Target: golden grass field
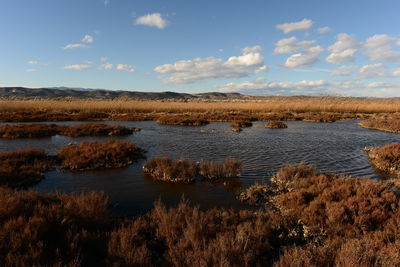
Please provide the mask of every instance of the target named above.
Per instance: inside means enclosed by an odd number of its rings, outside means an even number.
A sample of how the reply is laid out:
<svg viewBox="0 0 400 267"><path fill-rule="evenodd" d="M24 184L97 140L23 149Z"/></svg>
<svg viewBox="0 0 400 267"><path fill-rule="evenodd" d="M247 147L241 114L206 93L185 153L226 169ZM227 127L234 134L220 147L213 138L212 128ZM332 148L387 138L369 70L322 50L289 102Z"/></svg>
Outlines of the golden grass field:
<svg viewBox="0 0 400 267"><path fill-rule="evenodd" d="M256 113L265 112L339 112L362 113L400 113L400 98L389 98L385 99L371 98L329 97L266 97L258 100L243 100L217 101L197 100L187 101L135 100L125 100L121 99L113 100L50 100L43 99L35 100L14 100L4 99L0 100L0 112L15 111L36 111L40 110L53 111L73 111L102 112L114 112L118 113L131 112L171 112L175 113L186 112L227 112L231 111L252 112Z"/></svg>

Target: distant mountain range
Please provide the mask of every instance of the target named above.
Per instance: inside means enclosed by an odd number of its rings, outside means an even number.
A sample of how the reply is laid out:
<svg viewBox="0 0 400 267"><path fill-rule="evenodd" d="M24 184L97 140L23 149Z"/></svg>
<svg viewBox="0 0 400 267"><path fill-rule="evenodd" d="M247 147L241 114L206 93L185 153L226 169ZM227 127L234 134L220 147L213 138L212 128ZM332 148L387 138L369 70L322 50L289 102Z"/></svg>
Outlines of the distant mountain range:
<svg viewBox="0 0 400 267"><path fill-rule="evenodd" d="M78 88L59 87L45 88L6 87L0 87L0 98L22 98L26 99L41 98L51 99L52 98L65 98L88 99L104 99L127 98L149 100L176 99L217 99L221 100L226 99L251 99L255 97L239 94L241 93L224 93L216 92L193 94L170 92L149 92L127 91L117 91L100 89Z"/></svg>

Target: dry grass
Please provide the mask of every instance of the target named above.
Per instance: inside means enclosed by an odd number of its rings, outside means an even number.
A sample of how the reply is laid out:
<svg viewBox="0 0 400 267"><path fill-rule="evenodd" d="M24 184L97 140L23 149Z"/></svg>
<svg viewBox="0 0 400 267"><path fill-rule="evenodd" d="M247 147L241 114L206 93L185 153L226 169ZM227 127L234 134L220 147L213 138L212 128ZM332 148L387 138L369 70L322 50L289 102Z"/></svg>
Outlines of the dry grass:
<svg viewBox="0 0 400 267"><path fill-rule="evenodd" d="M29 138L48 137L53 136L57 134L62 130L59 126L52 124L19 124L15 125L0 125L0 138L16 139L19 138Z"/></svg>
<svg viewBox="0 0 400 267"><path fill-rule="evenodd" d="M63 135L73 137L96 136L116 136L129 135L133 133L133 130L124 126L118 125L95 124L81 124L75 126L67 127L60 133Z"/></svg>
<svg viewBox="0 0 400 267"><path fill-rule="evenodd" d="M84 142L77 145L69 145L63 148L59 151L58 156L61 160L61 166L63 169L74 170L86 170L104 168L116 168L128 166L143 157L144 150L141 149L130 143L125 141L115 140L116 141L96 142Z"/></svg>
<svg viewBox="0 0 400 267"><path fill-rule="evenodd" d="M154 158L146 162L143 166L143 172L150 174L154 179L161 181L176 183L189 183L194 182L196 176L197 168L196 164L187 160L182 159L175 161L167 157L162 157L158 158Z"/></svg>
<svg viewBox="0 0 400 267"><path fill-rule="evenodd" d="M360 122L359 125L365 128L370 129L380 130L381 131L395 133L400 133L400 120L391 120L376 119L372 120L365 120Z"/></svg>
<svg viewBox="0 0 400 267"><path fill-rule="evenodd" d="M231 178L235 178L239 177L242 168L242 164L238 160L229 158L222 162L208 161L204 161L200 162L199 167L199 173L202 177L204 179L209 181L213 181L222 179Z"/></svg>
<svg viewBox="0 0 400 267"><path fill-rule="evenodd" d="M64 121L71 120L75 121L94 120L157 120L158 117L172 114L179 115L185 114L207 121L228 121L245 119L270 120L290 120L331 121L346 119L384 118L400 118L400 98L385 99L367 98L327 97L267 97L256 100L210 101L201 100L193 101L168 101L154 100L150 101L130 100L14 100L5 99L0 100L1 121ZM174 118L166 120L176 123Z"/></svg>
<svg viewBox="0 0 400 267"><path fill-rule="evenodd" d="M396 174L400 179L400 143L391 143L393 144L388 144L381 147L367 148L365 149L370 159L371 164L380 170L390 173Z"/></svg>
<svg viewBox="0 0 400 267"><path fill-rule="evenodd" d="M278 121L272 121L268 122L265 126L265 128L274 129L278 129L287 128L287 125L285 123Z"/></svg>
<svg viewBox="0 0 400 267"><path fill-rule="evenodd" d="M38 182L44 178L44 172L50 170L54 167L54 161L49 157L45 154L43 150L35 149L27 149L8 153L0 153L0 186L19 187L25 187L33 184Z"/></svg>
<svg viewBox="0 0 400 267"><path fill-rule="evenodd" d="M151 101L129 100L7 100L0 100L0 111L32 111L30 110L63 111L116 112L122 113L129 112L196 112L219 111L227 112L232 111L257 112L335 112L366 113L387 113L400 112L400 98L394 98L383 99L371 98L333 97L267 97L258 100L218 101L160 101L155 100Z"/></svg>

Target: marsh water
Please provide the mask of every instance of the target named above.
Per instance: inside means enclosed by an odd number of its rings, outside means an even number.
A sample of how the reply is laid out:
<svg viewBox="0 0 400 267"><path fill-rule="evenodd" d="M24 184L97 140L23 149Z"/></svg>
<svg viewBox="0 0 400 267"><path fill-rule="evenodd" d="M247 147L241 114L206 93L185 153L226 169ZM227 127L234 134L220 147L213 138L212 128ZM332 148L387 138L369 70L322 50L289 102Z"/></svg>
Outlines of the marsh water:
<svg viewBox="0 0 400 267"><path fill-rule="evenodd" d="M228 157L238 158L243 164L243 171L239 179L231 180L227 183L206 183L199 181L187 185L171 184L155 181L141 172L144 159L126 168L80 172L56 171L47 172L43 181L28 189L43 192L76 192L103 191L109 195L113 205L113 210L124 215L136 215L147 211L152 208L154 201L160 199L169 205L177 204L183 196L191 202L205 208L216 207L235 208L244 206L236 198L236 194L242 189L256 182L268 182L268 178L275 173L277 169L287 164L302 162L316 165L318 170L347 176L386 179L390 177L388 174L378 173L369 163L367 155L362 149L367 146L380 146L388 143L400 141L400 135L365 129L356 124L360 121L351 120L331 123L319 123L294 121L286 122L288 129L264 129L265 122L255 122L252 127L243 129L241 133L233 133L228 122L214 123L199 127L185 127L160 125L153 121L135 122L103 122L109 124L118 124L130 127L139 127L143 130L132 135L121 137L96 137L72 138L58 135L49 138L8 140L0 138L0 151L7 152L32 147L38 147L51 154L56 154L58 150L69 143L77 143L85 141L119 139L131 142L147 151L147 158L166 155L176 159L185 158L195 161L206 160L221 161ZM83 122L64 122L56 124L65 125L75 125Z"/></svg>

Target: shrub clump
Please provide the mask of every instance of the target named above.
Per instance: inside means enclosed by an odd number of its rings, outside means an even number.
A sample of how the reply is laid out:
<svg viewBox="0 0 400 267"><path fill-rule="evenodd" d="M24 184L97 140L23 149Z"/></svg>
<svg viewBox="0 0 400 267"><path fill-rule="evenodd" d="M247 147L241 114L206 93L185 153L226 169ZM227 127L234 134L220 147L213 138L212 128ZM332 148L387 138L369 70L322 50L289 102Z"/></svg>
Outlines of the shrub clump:
<svg viewBox="0 0 400 267"><path fill-rule="evenodd" d="M400 179L400 143L393 143L389 144L379 147L370 147L364 148L368 154L371 164L380 170L390 173L396 174Z"/></svg>
<svg viewBox="0 0 400 267"><path fill-rule="evenodd" d="M19 124L11 125L7 124L7 125L0 126L0 138L16 139L19 138L29 138L48 137L53 136L59 133L62 129L58 126L54 124L35 124L31 123L29 124Z"/></svg>
<svg viewBox="0 0 400 267"><path fill-rule="evenodd" d="M257 205L264 204L269 201L270 197L273 193L273 189L269 186L265 184L259 184L257 183L252 185L245 190L241 192L238 196L238 198L241 202L252 205Z"/></svg>
<svg viewBox="0 0 400 267"><path fill-rule="evenodd" d="M2 266L103 266L107 251L107 245L105 231L108 218L108 199L103 193L91 193L83 195L71 194L44 194L33 192L16 191L8 188L0 187L0 261Z"/></svg>
<svg viewBox="0 0 400 267"><path fill-rule="evenodd" d="M251 127L252 126L252 122L249 120L235 120L233 121L232 121L230 125L232 125L230 126L234 128L238 128Z"/></svg>
<svg viewBox="0 0 400 267"><path fill-rule="evenodd" d="M196 164L187 160L182 159L175 161L167 157L161 157L157 158L154 158L146 162L143 166L143 172L150 174L156 180L169 182L176 183L189 183L194 182L196 176L197 168Z"/></svg>
<svg viewBox="0 0 400 267"><path fill-rule="evenodd" d="M95 124L81 124L69 127L65 127L61 134L66 136L73 137L96 136L116 136L129 135L133 133L133 130L124 126L118 125Z"/></svg>
<svg viewBox="0 0 400 267"><path fill-rule="evenodd" d="M26 149L18 151L7 153L0 153L0 186L19 187L24 187L38 182L44 178L44 172L50 170L54 167L54 163L53 159L45 154L43 150L37 149Z"/></svg>
<svg viewBox="0 0 400 267"><path fill-rule="evenodd" d="M272 121L268 122L265 126L265 128L276 129L287 128L287 125L285 123L278 121Z"/></svg>
<svg viewBox="0 0 400 267"><path fill-rule="evenodd" d="M378 119L374 119L372 120L365 120L360 122L359 125L365 128L370 129L380 130L381 131L395 133L400 133L400 120L390 120Z"/></svg>
<svg viewBox="0 0 400 267"><path fill-rule="evenodd" d="M209 123L208 121L197 116L181 115L163 115L159 117L158 117L156 121L160 124L170 125L187 126L200 126L205 125Z"/></svg>
<svg viewBox="0 0 400 267"><path fill-rule="evenodd" d="M200 162L199 167L199 173L203 179L208 180L217 180L227 178L235 178L239 176L241 172L242 168L242 164L238 160L229 158L223 162L205 161Z"/></svg>
<svg viewBox="0 0 400 267"><path fill-rule="evenodd" d="M116 141L96 142L84 142L77 145L69 145L63 148L59 151L58 156L61 160L61 166L63 169L76 170L87 170L103 168L115 168L128 166L144 156L144 150L126 141L114 140Z"/></svg>

